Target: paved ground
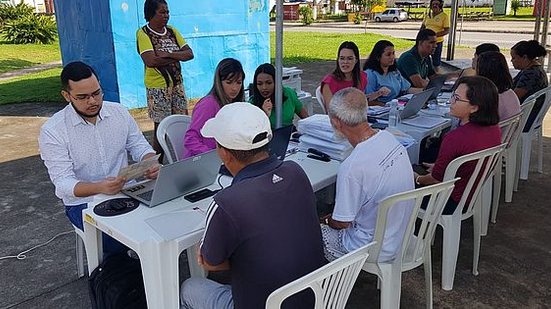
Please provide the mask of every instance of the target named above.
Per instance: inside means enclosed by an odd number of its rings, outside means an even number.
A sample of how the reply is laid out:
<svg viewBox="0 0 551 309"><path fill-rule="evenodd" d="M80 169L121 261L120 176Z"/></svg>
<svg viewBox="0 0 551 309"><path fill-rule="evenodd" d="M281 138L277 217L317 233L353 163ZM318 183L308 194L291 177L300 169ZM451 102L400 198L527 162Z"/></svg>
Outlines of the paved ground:
<svg viewBox="0 0 551 309"><path fill-rule="evenodd" d="M59 103L45 104L24 104L0 106L0 171L4 181L0 188L0 224L2 235L0 242L0 308L90 308L86 283L86 278L77 279L75 257L74 234L62 235L46 245L26 254L27 258L22 260L1 258L5 256L13 255L43 243L60 233L73 230L66 218L61 204L54 195L53 189L39 156L36 139L40 125L56 111L64 106ZM551 245L547 237L551 233L549 203L551 199L551 116L547 116L545 127L544 150L544 174L530 173L530 181L520 183L519 191L514 196L513 204L501 204L497 225L491 225L488 235L482 241L480 264L480 275L476 277L470 273L472 254L472 224L468 219L462 229L462 238L454 290L447 292L440 289L440 276L441 234L437 235L433 252L434 299L436 308L551 308ZM424 280L422 268L404 274L402 288L402 308L424 308ZM353 291L348 308L378 307L379 298L374 276L362 273ZM303 88L312 93L321 78L333 68L335 62L330 61L304 65ZM136 118L148 137L151 132L151 124L143 113L137 113ZM182 281L188 277L184 254L182 255L180 276Z"/></svg>

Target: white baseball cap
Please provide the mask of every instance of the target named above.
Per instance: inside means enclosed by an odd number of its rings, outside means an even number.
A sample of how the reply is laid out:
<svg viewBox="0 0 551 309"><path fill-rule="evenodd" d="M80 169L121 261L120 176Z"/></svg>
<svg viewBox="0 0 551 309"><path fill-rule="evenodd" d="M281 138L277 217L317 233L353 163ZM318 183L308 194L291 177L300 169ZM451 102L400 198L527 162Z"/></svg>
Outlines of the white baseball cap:
<svg viewBox="0 0 551 309"><path fill-rule="evenodd" d="M270 122L266 114L259 108L252 104L244 102L236 102L225 105L221 108L214 118L209 119L205 124L201 130L201 134L205 137L210 138L214 138L219 144L228 149L235 150L250 150L258 148L267 144L272 139L272 134Z"/></svg>

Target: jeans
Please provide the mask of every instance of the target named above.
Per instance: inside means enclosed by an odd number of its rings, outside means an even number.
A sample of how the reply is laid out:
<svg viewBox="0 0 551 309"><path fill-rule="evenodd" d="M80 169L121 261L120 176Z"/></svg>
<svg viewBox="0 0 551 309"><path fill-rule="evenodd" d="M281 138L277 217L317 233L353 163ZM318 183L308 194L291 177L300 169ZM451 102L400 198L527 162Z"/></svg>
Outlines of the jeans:
<svg viewBox="0 0 551 309"><path fill-rule="evenodd" d="M104 258L105 258L111 255L126 252L128 248L116 240L106 234L102 233L103 249L104 254ZM88 208L87 203L73 206L65 206L65 212L70 221L73 225L77 227L81 230L83 230L83 226L82 211Z"/></svg>
<svg viewBox="0 0 551 309"><path fill-rule="evenodd" d="M231 287L230 285L224 285L208 279L202 278L194 278L196 277L188 279L182 284L180 298L181 309L209 309L213 308L220 309L233 309L233 301Z"/></svg>
<svg viewBox="0 0 551 309"><path fill-rule="evenodd" d="M432 62L434 67L437 67L441 65L441 56L443 48L443 42L439 42L438 44L437 42L436 48L432 56Z"/></svg>

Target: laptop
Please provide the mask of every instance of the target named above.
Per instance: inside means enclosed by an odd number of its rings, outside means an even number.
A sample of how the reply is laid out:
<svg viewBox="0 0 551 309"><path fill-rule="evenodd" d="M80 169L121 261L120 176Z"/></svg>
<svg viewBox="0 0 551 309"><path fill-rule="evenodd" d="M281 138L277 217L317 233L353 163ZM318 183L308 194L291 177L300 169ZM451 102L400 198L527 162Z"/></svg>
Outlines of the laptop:
<svg viewBox="0 0 551 309"><path fill-rule="evenodd" d="M293 124L288 126L279 128L272 131L272 138L268 144L269 153L275 155L279 160L284 160L293 129Z"/></svg>
<svg viewBox="0 0 551 309"><path fill-rule="evenodd" d="M438 75L432 79L430 79L429 84L425 87L424 91L425 90L433 88L433 92L429 98L429 100L431 100L436 99L438 95L443 87L448 76L444 75Z"/></svg>
<svg viewBox="0 0 551 309"><path fill-rule="evenodd" d="M434 90L431 88L415 94L409 99L403 110L400 111L400 119L407 119L415 116L422 108L429 99ZM389 116L389 112L379 116L375 116L374 118L388 120Z"/></svg>
<svg viewBox="0 0 551 309"><path fill-rule="evenodd" d="M464 69L463 69L460 74L455 81L448 83L446 81L441 89L441 92L452 92L457 83L457 80L463 76L466 70Z"/></svg>
<svg viewBox="0 0 551 309"><path fill-rule="evenodd" d="M121 192L129 196L138 200L149 207L153 207L186 194L203 188L213 184L218 174L221 162L215 149L208 152L163 166L161 166L156 180L151 180L137 184L122 190Z"/></svg>

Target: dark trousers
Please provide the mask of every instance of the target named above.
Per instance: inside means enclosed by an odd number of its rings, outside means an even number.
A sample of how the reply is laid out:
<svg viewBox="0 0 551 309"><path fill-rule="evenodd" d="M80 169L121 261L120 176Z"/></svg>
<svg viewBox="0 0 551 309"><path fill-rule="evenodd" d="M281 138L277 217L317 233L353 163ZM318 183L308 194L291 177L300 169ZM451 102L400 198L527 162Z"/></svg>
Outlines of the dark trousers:
<svg viewBox="0 0 551 309"><path fill-rule="evenodd" d="M104 259L109 256L115 254L126 252L128 248L113 238L103 233L102 234ZM87 203L73 206L65 206L65 212L67 216L73 225L77 227L81 230L83 230L83 226L82 211L88 207Z"/></svg>

